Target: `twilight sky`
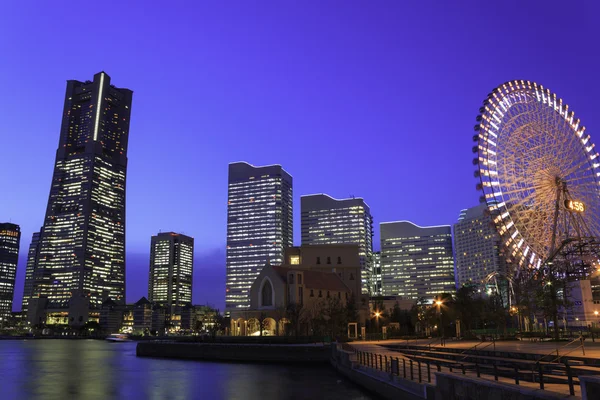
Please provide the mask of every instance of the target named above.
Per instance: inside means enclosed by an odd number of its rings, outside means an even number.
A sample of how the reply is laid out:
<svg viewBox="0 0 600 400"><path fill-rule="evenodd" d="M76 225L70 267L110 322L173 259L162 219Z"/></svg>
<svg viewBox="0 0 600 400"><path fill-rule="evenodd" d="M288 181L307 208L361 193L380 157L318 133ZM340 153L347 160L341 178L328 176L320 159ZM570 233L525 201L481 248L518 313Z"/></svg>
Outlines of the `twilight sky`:
<svg viewBox="0 0 600 400"><path fill-rule="evenodd" d="M87 80L102 69L111 76L113 85L134 90L130 131L127 194L127 301L132 302L147 294L150 236L163 229L185 233L195 238L194 302L224 306L227 163L242 160L257 165L280 163L294 178L295 244L300 244L300 195L324 192L339 199L353 195L367 200L376 224L375 248L379 248L378 222L408 219L420 225L454 223L460 209L478 204L471 154L473 128L480 103L493 88L513 78L536 81L558 93L582 121L596 143L600 141L600 110L599 47L597 28L598 6L592 1L332 1L168 1L162 9L144 1L67 2L3 1L0 5L0 213L0 220L18 223L23 231L14 310L20 309L26 255L32 233L41 227L48 197L67 79Z"/></svg>

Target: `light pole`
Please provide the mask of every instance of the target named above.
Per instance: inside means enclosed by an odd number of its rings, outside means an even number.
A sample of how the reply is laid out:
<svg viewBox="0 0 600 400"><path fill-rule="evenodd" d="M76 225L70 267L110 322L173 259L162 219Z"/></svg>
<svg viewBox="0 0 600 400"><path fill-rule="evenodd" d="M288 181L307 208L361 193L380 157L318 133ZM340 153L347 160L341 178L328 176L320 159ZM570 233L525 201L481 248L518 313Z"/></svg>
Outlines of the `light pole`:
<svg viewBox="0 0 600 400"><path fill-rule="evenodd" d="M442 321L441 306L443 303L442 301L438 300L435 302L438 308L439 324L439 332L440 338L442 338L443 330Z"/></svg>
<svg viewBox="0 0 600 400"><path fill-rule="evenodd" d="M375 315L376 319L376 332L378 335L379 331L379 318L381 314L379 311L376 311L374 315Z"/></svg>

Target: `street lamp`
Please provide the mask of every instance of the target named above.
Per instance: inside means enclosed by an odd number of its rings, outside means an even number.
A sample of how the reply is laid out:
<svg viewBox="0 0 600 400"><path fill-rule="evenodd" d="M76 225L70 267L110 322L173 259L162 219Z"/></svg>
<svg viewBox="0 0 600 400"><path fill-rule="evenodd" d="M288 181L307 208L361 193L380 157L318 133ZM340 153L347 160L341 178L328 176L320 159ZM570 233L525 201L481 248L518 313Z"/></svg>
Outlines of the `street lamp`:
<svg viewBox="0 0 600 400"><path fill-rule="evenodd" d="M376 318L376 332L379 333L379 318L381 315L382 314L378 311L377 310L374 314Z"/></svg>
<svg viewBox="0 0 600 400"><path fill-rule="evenodd" d="M443 329L442 320L441 307L443 303L442 301L438 300L434 303L437 305L438 309L439 323L439 328L440 326L439 332L440 338L442 337L442 333Z"/></svg>

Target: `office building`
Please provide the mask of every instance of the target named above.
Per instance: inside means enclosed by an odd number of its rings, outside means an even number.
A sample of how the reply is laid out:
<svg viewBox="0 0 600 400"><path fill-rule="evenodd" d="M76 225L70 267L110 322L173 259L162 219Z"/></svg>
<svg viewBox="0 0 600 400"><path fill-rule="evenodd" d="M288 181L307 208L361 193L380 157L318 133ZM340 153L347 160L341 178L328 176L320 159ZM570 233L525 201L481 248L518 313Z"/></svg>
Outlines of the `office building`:
<svg viewBox="0 0 600 400"><path fill-rule="evenodd" d="M457 222L454 226L454 246L456 258L456 281L458 287L468 284L483 287L494 273L505 274L506 270L506 264L504 259L502 242L490 217L486 212L488 206L484 203L461 211Z"/></svg>
<svg viewBox="0 0 600 400"><path fill-rule="evenodd" d="M193 266L194 238L182 234L171 232L165 232L151 237L150 271L148 289L148 299L151 303L163 305L170 314L174 313L177 307L182 307L192 302Z"/></svg>
<svg viewBox="0 0 600 400"><path fill-rule="evenodd" d="M372 240L373 236L372 219L369 207L362 198L336 199L324 194L301 196L301 231L302 245L347 244L358 244L361 264L361 275L362 293L368 294L373 292L372 281Z"/></svg>
<svg viewBox="0 0 600 400"><path fill-rule="evenodd" d="M29 247L26 268L24 287L23 295L22 300L22 313L27 316L29 300L33 295L33 282L34 272L38 257L39 251L39 246L40 232L33 233L31 242Z"/></svg>
<svg viewBox="0 0 600 400"><path fill-rule="evenodd" d="M382 286L381 263L381 252L373 252L372 262L373 268L372 266L373 271L372 278L372 296L383 296L382 290Z"/></svg>
<svg viewBox="0 0 600 400"><path fill-rule="evenodd" d="M266 264L279 265L283 260L284 249L293 245L292 186L292 177L279 165L256 167L245 162L237 162L229 164L226 266L226 312L238 309L248 308L250 304L249 291L252 284L262 269Z"/></svg>
<svg viewBox="0 0 600 400"><path fill-rule="evenodd" d="M382 290L384 296L399 296L404 299L417 299L422 297L431 300L437 295L445 292L450 293L455 291L454 267L451 232L450 226L442 226L420 227L408 221L380 223L381 251Z"/></svg>
<svg viewBox="0 0 600 400"><path fill-rule="evenodd" d="M88 319L82 308L99 309L105 299L110 298L117 301L125 299L125 197L128 141L132 96L132 91L115 87L105 72L95 74L93 81L67 81L60 136L47 208L39 244L39 254L34 276L33 292L36 299L36 314L31 322L38 323L45 320L45 316L38 314L43 309L46 314L48 323L52 321L51 314L62 315L70 309L77 309L76 315L70 315L69 320L76 324L83 324Z"/></svg>
<svg viewBox="0 0 600 400"><path fill-rule="evenodd" d="M20 240L21 234L19 225L8 223L0 223L0 318L5 321L11 316L18 259Z"/></svg>

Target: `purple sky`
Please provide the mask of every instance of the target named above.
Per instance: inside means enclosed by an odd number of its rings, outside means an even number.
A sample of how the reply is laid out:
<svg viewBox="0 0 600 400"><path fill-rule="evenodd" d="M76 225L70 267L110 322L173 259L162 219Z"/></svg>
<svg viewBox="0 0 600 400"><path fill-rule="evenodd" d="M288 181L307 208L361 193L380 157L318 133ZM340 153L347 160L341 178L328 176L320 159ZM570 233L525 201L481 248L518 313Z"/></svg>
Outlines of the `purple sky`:
<svg viewBox="0 0 600 400"><path fill-rule="evenodd" d="M0 188L0 219L20 224L23 232L15 308L19 310L26 254L32 234L43 222L58 138L66 79L87 80L102 69L112 77L112 84L134 90L130 132L127 198L127 301L132 302L147 294L150 236L163 229L191 234L196 240L194 303L224 304L224 255L226 228L227 163L244 160L256 165L279 163L294 176L295 244L300 244L299 196L323 191L335 197L361 196L369 203L376 222L407 219L421 225L454 223L461 208L475 205L478 199L471 161L473 127L481 102L494 87L513 78L539 82L561 96L582 120L597 143L600 137L598 42L592 32L592 17L598 15L593 2L511 1L496 2L474 1L447 2L439 1L308 1L167 2L165 8L151 8L146 1L48 2L5 1L0 4ZM374 245L379 249L378 225Z"/></svg>

